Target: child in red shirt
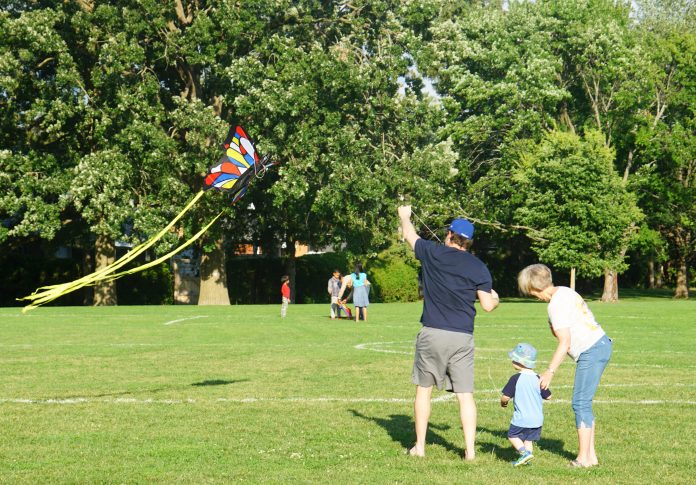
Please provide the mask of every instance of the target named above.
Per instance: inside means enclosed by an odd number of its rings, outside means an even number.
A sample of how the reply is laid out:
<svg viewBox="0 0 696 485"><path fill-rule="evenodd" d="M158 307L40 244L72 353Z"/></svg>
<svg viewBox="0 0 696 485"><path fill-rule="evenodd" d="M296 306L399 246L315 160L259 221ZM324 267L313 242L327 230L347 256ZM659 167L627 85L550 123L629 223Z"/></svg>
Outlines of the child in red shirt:
<svg viewBox="0 0 696 485"><path fill-rule="evenodd" d="M281 289L282 298L281 313L281 317L285 318L287 311L288 305L290 301L290 295L289 276L285 275L281 279L281 284L282 282Z"/></svg>

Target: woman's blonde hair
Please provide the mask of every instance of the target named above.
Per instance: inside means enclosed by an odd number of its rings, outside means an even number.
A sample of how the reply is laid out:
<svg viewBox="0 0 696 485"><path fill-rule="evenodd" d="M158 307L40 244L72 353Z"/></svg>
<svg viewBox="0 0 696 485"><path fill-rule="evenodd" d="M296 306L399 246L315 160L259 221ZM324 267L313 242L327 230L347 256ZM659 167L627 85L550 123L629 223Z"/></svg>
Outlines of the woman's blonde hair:
<svg viewBox="0 0 696 485"><path fill-rule="evenodd" d="M547 288L553 286L552 278L552 274L549 268L542 264L534 264L524 268L518 275L518 286L519 290L523 295L527 296L531 294L531 291L542 291Z"/></svg>

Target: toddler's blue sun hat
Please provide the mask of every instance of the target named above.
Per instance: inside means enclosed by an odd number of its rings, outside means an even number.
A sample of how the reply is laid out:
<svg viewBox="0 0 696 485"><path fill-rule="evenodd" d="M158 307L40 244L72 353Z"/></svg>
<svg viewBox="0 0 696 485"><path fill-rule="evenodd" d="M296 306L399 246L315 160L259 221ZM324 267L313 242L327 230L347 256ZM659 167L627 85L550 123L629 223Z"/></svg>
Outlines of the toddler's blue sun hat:
<svg viewBox="0 0 696 485"><path fill-rule="evenodd" d="M536 365L537 350L531 345L527 343L519 343L513 350L508 353L510 359L514 362L516 362L532 370Z"/></svg>

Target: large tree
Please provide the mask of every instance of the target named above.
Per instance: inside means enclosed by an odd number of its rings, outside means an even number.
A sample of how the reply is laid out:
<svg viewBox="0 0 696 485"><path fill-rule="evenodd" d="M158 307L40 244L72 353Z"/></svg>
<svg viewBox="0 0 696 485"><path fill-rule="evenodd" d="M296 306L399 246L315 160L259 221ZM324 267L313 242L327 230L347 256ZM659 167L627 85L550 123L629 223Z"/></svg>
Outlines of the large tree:
<svg viewBox="0 0 696 485"><path fill-rule="evenodd" d="M693 265L696 244L696 140L694 133L696 129L696 91L694 81L696 77L696 10L690 2L675 1L665 2L641 1L641 19L640 28L641 42L649 60L645 77L649 79L652 87L649 98L650 104L642 114L642 119L636 130L636 160L640 163L636 179L632 181L648 219L649 225L660 234L669 247L670 265L675 276L675 298L688 298L689 267Z"/></svg>
<svg viewBox="0 0 696 485"><path fill-rule="evenodd" d="M441 183L448 180L456 157L447 142L440 144L434 137L434 129L442 119L439 105L421 95L416 82L400 81L400 77L408 75L409 60L405 53L403 28L394 12L395 2L354 2L349 5L296 4L287 14L283 28L227 68L227 74L241 94L234 99L235 111L259 129L260 150L271 153L279 163L278 177L270 176L266 191L259 191L255 197L256 215L266 222L259 230L263 235L284 242L289 251L289 270L292 278L295 242L318 246L346 244L348 251L364 254L386 245L393 230L394 209L400 195L414 196L424 205L446 199L449 190Z"/></svg>
<svg viewBox="0 0 696 485"><path fill-rule="evenodd" d="M603 134L597 131L588 131L584 138L570 132L552 132L524 158L516 176L516 186L525 202L516 212L516 219L534 229L540 237L533 246L541 261L574 273L576 268L582 276L593 277L603 274L607 268L617 273L625 269L624 248L632 234L634 222L642 219L634 194L630 193L613 166L614 154L604 143Z"/></svg>
<svg viewBox="0 0 696 485"><path fill-rule="evenodd" d="M422 36L423 44L415 57L434 80L450 117L444 132L454 138L462 163L460 191L470 194L465 209L473 213L479 208L485 211L480 216L507 230L524 226L515 217L514 208L519 201L509 183L521 154L541 140L545 133L558 127L583 137L588 130L600 131L605 144L615 155L614 164L626 177L634 171L635 129L642 112L649 104L646 94L651 88L642 75L641 69L646 60L633 32L630 17L630 3L599 0L589 2L548 0L537 2L510 2L505 9L495 3L472 7L465 2L451 3L438 12L429 29ZM616 271L606 267L604 300L613 301L618 297ZM538 234L526 228L526 232L538 241ZM458 15L450 15L453 8Z"/></svg>

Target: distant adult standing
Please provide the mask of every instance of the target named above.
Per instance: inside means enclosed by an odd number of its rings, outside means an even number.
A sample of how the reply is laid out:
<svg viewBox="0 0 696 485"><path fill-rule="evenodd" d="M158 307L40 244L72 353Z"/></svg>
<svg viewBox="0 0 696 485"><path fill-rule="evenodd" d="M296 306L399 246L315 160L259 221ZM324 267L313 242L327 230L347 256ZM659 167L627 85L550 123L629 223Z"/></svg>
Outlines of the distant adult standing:
<svg viewBox="0 0 696 485"><path fill-rule="evenodd" d="M434 384L441 390L444 386L457 395L466 448L464 459L471 460L475 459L476 407L473 396L474 386L474 319L476 312L474 304L477 298L485 311L490 312L499 305L498 295L492 288L492 277L484 263L468 251L473 241L474 225L466 219L453 219L443 245L419 238L411 221L411 206L400 206L398 210L403 236L414 251L416 258L420 261L423 297L422 328L417 336L412 381L416 386L416 395L414 404L416 443L408 452L411 456L424 456L426 435L431 408L431 397Z"/></svg>
<svg viewBox="0 0 696 485"><path fill-rule="evenodd" d="M581 296L569 287L553 286L551 269L541 263L525 267L518 275L518 285L521 293L535 297L548 303L548 316L551 332L559 342L546 371L540 375L540 384L542 389L547 389L553 377L567 354L576 362L572 404L575 416L579 445L578 457L570 462L571 467L591 467L599 464L595 449L595 419L592 408L592 402L602 375L611 357L613 344L599 324Z"/></svg>
<svg viewBox="0 0 696 485"><path fill-rule="evenodd" d="M339 294L342 282L341 283L340 272L338 269L334 269L332 276L328 281L327 290L330 296L331 300L330 315L331 319L340 318L341 308L339 304Z"/></svg>
<svg viewBox="0 0 696 485"><path fill-rule="evenodd" d="M343 280L341 288L339 292L339 300L342 297L347 287L351 287L353 291L353 301L355 308L355 318L356 324L361 318L361 314L363 319L366 323L368 319L369 293L369 289L370 283L361 263L357 262L352 273L346 276Z"/></svg>

